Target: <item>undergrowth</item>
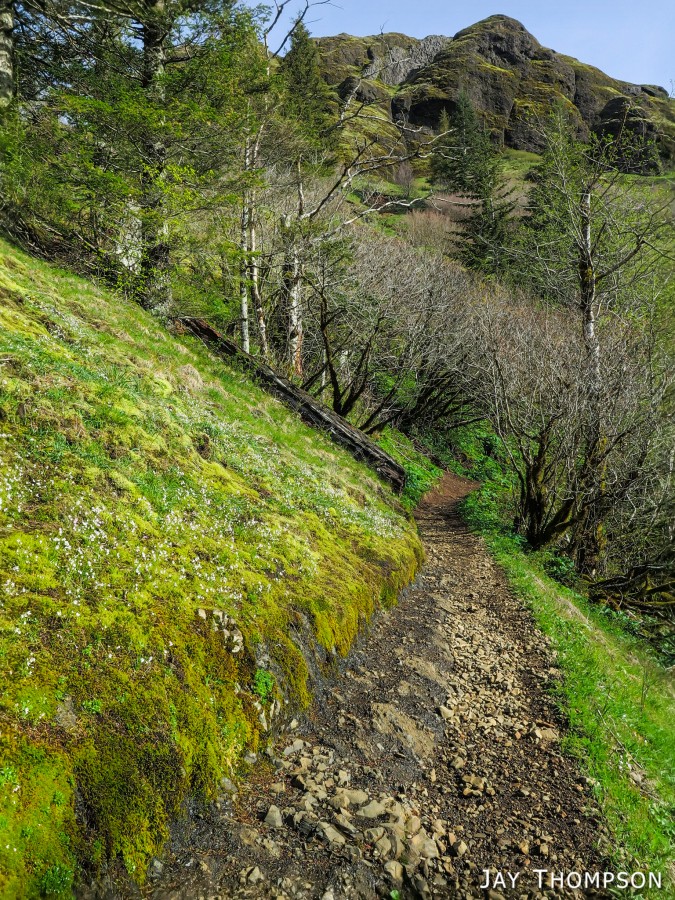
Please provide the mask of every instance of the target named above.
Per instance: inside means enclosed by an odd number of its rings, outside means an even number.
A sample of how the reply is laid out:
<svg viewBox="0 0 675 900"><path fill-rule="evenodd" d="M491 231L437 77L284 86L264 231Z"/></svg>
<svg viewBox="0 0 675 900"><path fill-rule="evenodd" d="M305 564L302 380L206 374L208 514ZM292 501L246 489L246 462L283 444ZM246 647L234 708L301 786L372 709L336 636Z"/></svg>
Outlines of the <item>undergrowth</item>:
<svg viewBox="0 0 675 900"><path fill-rule="evenodd" d="M0 244L0 833L0 895L4 898L67 895L84 870L89 878L116 859L140 882L150 857L159 852L188 795L214 797L221 778L236 771L245 750L257 750L273 712L308 703L311 681L303 645L317 643L326 665L348 650L362 623L412 578L423 553L414 528L397 499L371 473L223 363L213 359L195 338L171 334L135 305Z"/></svg>
<svg viewBox="0 0 675 900"><path fill-rule="evenodd" d="M400 432L390 428L386 428L379 437L378 442L382 448L404 468L406 475L406 481L401 499L404 506L410 510L414 509L424 495L429 491L442 475L442 469L432 463L422 450L418 449L412 441Z"/></svg>

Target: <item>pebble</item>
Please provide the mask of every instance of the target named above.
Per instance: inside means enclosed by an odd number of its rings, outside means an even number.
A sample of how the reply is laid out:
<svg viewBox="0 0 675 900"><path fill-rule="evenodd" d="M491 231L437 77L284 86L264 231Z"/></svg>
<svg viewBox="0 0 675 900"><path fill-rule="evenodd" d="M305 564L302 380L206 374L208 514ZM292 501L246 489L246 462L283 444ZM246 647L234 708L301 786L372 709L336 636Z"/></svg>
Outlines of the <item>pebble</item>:
<svg viewBox="0 0 675 900"><path fill-rule="evenodd" d="M280 810L276 805L271 805L264 820L266 824L273 828L278 829L283 828L283 818Z"/></svg>

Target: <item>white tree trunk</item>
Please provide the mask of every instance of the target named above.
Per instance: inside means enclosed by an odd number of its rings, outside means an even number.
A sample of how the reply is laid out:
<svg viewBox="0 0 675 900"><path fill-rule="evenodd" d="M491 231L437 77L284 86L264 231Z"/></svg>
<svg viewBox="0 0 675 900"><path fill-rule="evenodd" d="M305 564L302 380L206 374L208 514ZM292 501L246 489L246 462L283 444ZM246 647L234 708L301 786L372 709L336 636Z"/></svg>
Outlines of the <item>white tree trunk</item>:
<svg viewBox="0 0 675 900"><path fill-rule="evenodd" d="M269 360L269 349L266 320L260 287L260 271L257 256L257 230L255 218L256 213L255 199L252 195L248 222L249 232L248 244L250 255L250 276L251 294L256 314L262 354L265 360Z"/></svg>
<svg viewBox="0 0 675 900"><path fill-rule="evenodd" d="M143 196L141 205L144 213L142 229L143 257L143 305L147 308L168 309L172 298L170 275L170 253L168 224L166 216L163 183L165 175L167 148L160 135L150 135L145 147L145 158L146 170L143 177ZM166 35L165 0L146 0L147 18L143 21L142 36L143 58L143 86L149 99L160 107L166 102L163 78L165 72L166 56L164 43Z"/></svg>
<svg viewBox="0 0 675 900"><path fill-rule="evenodd" d="M301 278L299 256L296 246L292 248L290 265L291 279L289 290L289 360L293 373L298 376L302 376L303 372L302 360L303 326L300 292Z"/></svg>
<svg viewBox="0 0 675 900"><path fill-rule="evenodd" d="M299 250L294 236L291 232L291 218L288 214L282 218L282 230L286 239L286 246L283 275L283 290L288 319L287 350L287 361L290 369L295 375L302 376L303 367L302 362L303 322L301 303L301 281L302 277Z"/></svg>
<svg viewBox="0 0 675 900"><path fill-rule="evenodd" d="M249 316L249 289L248 282L249 260L249 248L248 244L250 232L249 223L250 210L249 193L247 189L243 194L242 203L240 245L241 254L239 284L240 290L240 314L241 346L245 353L250 353ZM244 152L244 169L247 173L250 168L251 149L247 139Z"/></svg>
<svg viewBox="0 0 675 900"><path fill-rule="evenodd" d="M13 99L15 87L14 74L13 20L13 0L0 0L0 109L8 106Z"/></svg>
<svg viewBox="0 0 675 900"><path fill-rule="evenodd" d="M580 204L582 231L582 243L579 260L581 307L583 322L583 337L588 357L589 367L589 385L591 401L595 406L599 403L601 391L601 367L600 346L596 331L596 277L592 243L591 222L591 193L586 191L582 194ZM598 414L600 410L595 410L593 414Z"/></svg>

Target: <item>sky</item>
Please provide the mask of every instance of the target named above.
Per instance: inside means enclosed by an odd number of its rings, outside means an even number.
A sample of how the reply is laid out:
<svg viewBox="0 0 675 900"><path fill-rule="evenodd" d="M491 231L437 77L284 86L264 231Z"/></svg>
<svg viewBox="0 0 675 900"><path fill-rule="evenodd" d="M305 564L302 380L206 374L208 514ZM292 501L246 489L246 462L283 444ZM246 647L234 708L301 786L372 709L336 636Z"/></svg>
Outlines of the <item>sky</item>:
<svg viewBox="0 0 675 900"><path fill-rule="evenodd" d="M612 77L634 83L659 84L670 92L675 78L675 0L556 0L495 0L488 2L459 3L446 0L389 0L385 4L367 0L335 0L328 4L313 6L306 18L310 32L316 36L334 35L343 32L359 35L377 34L381 31L397 31L415 37L437 34L452 36L460 30L490 15L505 14L520 21L543 45L597 67Z"/></svg>

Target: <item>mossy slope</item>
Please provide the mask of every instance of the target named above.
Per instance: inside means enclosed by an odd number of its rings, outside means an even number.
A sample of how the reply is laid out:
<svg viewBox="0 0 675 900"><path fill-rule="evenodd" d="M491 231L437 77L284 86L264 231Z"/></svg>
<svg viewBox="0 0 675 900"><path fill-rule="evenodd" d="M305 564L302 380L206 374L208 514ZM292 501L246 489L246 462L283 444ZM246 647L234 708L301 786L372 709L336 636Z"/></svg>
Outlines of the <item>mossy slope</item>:
<svg viewBox="0 0 675 900"><path fill-rule="evenodd" d="M395 498L366 470L188 337L172 335L135 305L0 244L0 834L0 894L3 898L66 894L81 867L92 873L116 860L142 882L149 855L158 853L187 795L214 796L220 778L233 772L244 750L257 748L270 717L280 706L306 704L311 686L308 665L328 665L332 655L346 653L361 624L411 578L422 555L419 540Z"/></svg>

